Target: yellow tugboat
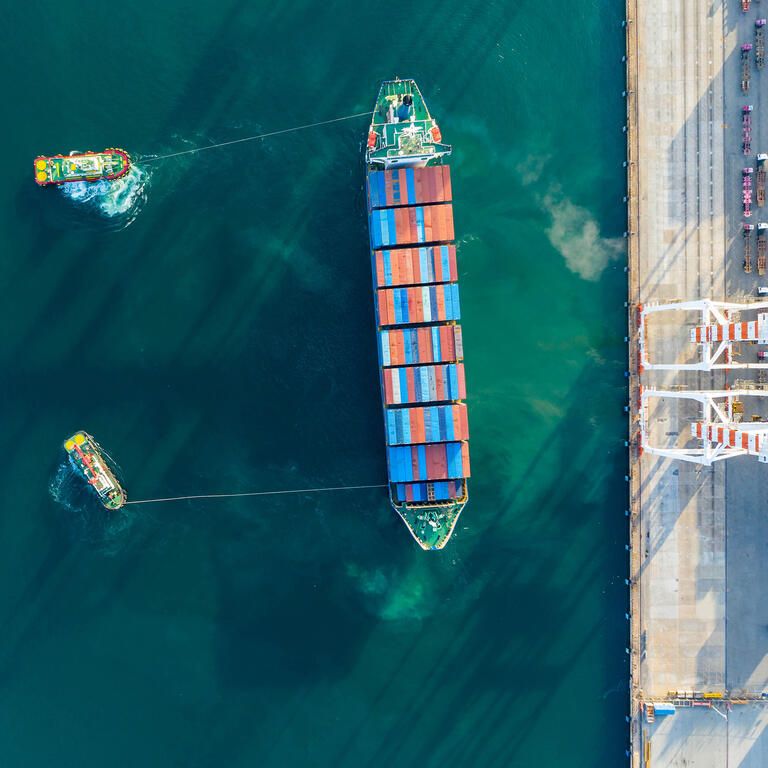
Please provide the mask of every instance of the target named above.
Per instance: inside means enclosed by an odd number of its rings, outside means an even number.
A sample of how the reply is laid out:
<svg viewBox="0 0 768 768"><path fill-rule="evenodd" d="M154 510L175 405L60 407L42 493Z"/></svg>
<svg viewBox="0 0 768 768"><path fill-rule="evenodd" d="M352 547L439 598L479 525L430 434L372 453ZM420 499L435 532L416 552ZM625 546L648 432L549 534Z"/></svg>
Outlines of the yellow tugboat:
<svg viewBox="0 0 768 768"><path fill-rule="evenodd" d="M100 152L73 153L69 155L39 156L34 160L35 181L40 186L57 185L74 182L97 182L103 180L112 181L127 174L131 166L130 156L122 149L110 148Z"/></svg>
<svg viewBox="0 0 768 768"><path fill-rule="evenodd" d="M127 495L108 466L100 448L93 437L87 433L80 431L75 434L64 443L70 462L77 472L83 476L96 492L104 507L110 510L116 510L122 507L127 501Z"/></svg>

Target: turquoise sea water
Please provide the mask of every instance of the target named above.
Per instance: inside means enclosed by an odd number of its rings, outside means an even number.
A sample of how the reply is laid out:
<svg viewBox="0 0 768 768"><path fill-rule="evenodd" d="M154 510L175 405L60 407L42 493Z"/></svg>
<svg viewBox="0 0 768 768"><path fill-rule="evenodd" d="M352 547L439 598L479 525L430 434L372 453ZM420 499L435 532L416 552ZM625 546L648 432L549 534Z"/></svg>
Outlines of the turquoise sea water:
<svg viewBox="0 0 768 768"><path fill-rule="evenodd" d="M6 106L0 204L0 280L6 328L0 336L0 417L5 439L0 516L0 764L7 768L126 766L609 766L623 764L626 741L624 361L623 136L621 4L517 2L415 4L180 2L120 6L46 2L5 7L0 75ZM115 457L131 498L381 482L385 472L371 299L361 151L366 121L356 121L144 166L142 185L122 216L32 183L35 154L122 145L136 156L160 154L366 110L372 106L380 78L415 76L455 153L452 161L472 439L471 500L446 551L420 552L380 491L132 507L109 522L62 468L61 440L84 427Z"/></svg>

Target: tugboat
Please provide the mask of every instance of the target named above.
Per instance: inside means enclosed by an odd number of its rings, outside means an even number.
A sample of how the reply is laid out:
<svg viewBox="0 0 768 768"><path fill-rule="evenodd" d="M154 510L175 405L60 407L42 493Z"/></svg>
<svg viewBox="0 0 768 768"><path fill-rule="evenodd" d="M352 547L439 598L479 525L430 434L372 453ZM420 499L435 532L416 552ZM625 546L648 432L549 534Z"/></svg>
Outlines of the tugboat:
<svg viewBox="0 0 768 768"><path fill-rule="evenodd" d="M69 457L70 463L86 480L96 492L103 506L109 510L118 510L127 502L127 495L108 466L100 447L92 436L85 432L80 431L64 442L64 447Z"/></svg>
<svg viewBox="0 0 768 768"><path fill-rule="evenodd" d="M109 148L100 153L91 152L73 153L69 155L39 156L34 160L35 181L40 186L57 185L75 182L96 182L104 180L111 181L126 175L132 166L130 156L123 149Z"/></svg>
<svg viewBox="0 0 768 768"><path fill-rule="evenodd" d="M469 456L464 359L461 329L450 168L444 161L451 153L414 80L397 78L381 84L368 133L366 150L368 211L380 377L388 471L390 502L422 550L438 550L445 547L468 500Z"/></svg>

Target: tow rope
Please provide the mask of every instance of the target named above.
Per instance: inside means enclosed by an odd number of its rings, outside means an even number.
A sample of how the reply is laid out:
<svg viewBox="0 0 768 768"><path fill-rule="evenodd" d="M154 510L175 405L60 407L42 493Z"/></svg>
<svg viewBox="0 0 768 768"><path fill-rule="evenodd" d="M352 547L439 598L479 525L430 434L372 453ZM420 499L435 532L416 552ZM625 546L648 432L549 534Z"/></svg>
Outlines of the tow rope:
<svg viewBox="0 0 768 768"><path fill-rule="evenodd" d="M327 120L260 134L233 140L157 156L142 158L141 163L148 163L189 154L255 140L303 130L315 127L339 122L365 116L370 116L374 112L368 111Z"/></svg>
<svg viewBox="0 0 768 768"><path fill-rule="evenodd" d="M383 488L388 484L372 484L368 485L363 485L328 487L281 490L221 494L212 494L194 495L126 501L125 504L143 504L178 501L185 500L208 499L216 499L293 494L312 493L348 490L353 490Z"/></svg>

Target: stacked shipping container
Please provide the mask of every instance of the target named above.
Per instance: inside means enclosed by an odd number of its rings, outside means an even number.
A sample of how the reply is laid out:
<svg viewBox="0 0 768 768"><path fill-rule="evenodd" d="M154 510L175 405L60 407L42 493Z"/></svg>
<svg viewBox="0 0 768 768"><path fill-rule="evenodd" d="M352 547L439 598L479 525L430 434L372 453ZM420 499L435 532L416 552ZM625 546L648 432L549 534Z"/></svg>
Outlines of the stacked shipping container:
<svg viewBox="0 0 768 768"><path fill-rule="evenodd" d="M382 366L428 363L451 362L463 359L463 347L460 325L433 325L428 327L386 330L379 330L379 345Z"/></svg>
<svg viewBox="0 0 768 768"><path fill-rule="evenodd" d="M370 229L373 248L450 241L454 239L454 230L451 204L434 204L436 205L380 209L370 211Z"/></svg>
<svg viewBox="0 0 768 768"><path fill-rule="evenodd" d="M463 362L455 364L408 367L382 368L385 405L399 405L411 403L418 403L463 400L466 396L465 378Z"/></svg>
<svg viewBox="0 0 768 768"><path fill-rule="evenodd" d="M452 193L450 177L450 170L448 166L437 166L425 168L408 168L386 171L372 171L368 177L370 208L384 208L396 206L419 205L431 203L448 202L452 201Z"/></svg>
<svg viewBox="0 0 768 768"><path fill-rule="evenodd" d="M458 277L451 202L452 192L448 165L368 172L368 197L373 276L384 408L389 476L396 502L448 502L466 497L465 478L469 477L468 429L465 380L459 306Z"/></svg>
<svg viewBox="0 0 768 768"><path fill-rule="evenodd" d="M386 326L422 323L429 323L435 321L458 320L460 316L458 285L453 283L426 286L379 289L377 292L379 325Z"/></svg>
<svg viewBox="0 0 768 768"><path fill-rule="evenodd" d="M457 277L456 250L452 244L439 246L375 251L375 275L377 288L402 285L412 285L456 281Z"/></svg>

